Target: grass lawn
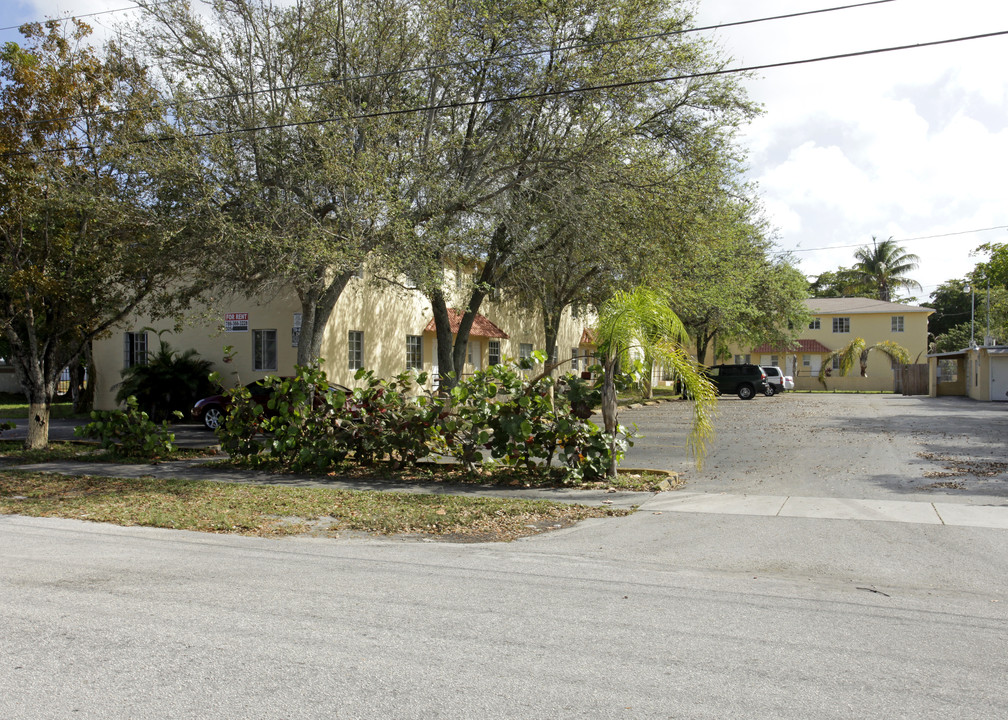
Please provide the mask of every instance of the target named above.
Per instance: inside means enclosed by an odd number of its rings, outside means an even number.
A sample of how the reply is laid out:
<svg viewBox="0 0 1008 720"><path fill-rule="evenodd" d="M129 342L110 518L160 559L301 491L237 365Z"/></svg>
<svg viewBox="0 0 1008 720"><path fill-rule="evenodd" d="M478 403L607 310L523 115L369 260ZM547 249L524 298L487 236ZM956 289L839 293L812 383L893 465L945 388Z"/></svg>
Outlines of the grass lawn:
<svg viewBox="0 0 1008 720"><path fill-rule="evenodd" d="M29 405L22 394L0 393L0 418L28 419ZM74 418L89 419L89 414L75 414L71 403L54 403L50 409L50 418Z"/></svg>
<svg viewBox="0 0 1008 720"><path fill-rule="evenodd" d="M22 440L0 440L0 459L23 464L64 461L89 462L142 463L161 461L157 459L149 460L127 459L100 448L97 444L54 441L44 450L25 450ZM177 448L171 459L212 457L217 454L216 450Z"/></svg>
<svg viewBox="0 0 1008 720"><path fill-rule="evenodd" d="M387 535L418 535L456 541L494 541L509 540L571 525L586 518L620 516L631 511L602 507L587 507L540 501L294 487L283 487L150 478L126 479L89 476L61 476L9 470L0 470L0 514L69 518L131 526L144 526L271 537L310 535L334 537L351 531Z"/></svg>

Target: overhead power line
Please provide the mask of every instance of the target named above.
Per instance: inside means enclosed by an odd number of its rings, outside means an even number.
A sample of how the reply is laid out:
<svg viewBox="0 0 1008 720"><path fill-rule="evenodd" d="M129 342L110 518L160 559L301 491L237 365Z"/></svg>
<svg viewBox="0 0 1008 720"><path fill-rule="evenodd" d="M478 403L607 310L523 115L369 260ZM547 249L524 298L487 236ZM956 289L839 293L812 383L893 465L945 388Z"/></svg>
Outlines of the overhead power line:
<svg viewBox="0 0 1008 720"><path fill-rule="evenodd" d="M685 34L795 18L890 3L895 0L870 0L870 1L818 9L690 28L618 38L609 40L583 43L572 43L554 48L542 48L493 57L411 67L320 81L200 97L180 102L169 101L163 104L169 106L187 105L268 94L285 91L296 91L374 79L380 79L419 72L427 72L446 69L454 69L486 63L496 64L527 57L562 51L577 51L632 42L661 39ZM79 114L29 122L28 125L64 122L90 117L119 114L130 112L130 107L87 114ZM133 9L141 6L137 5L122 10Z"/></svg>
<svg viewBox="0 0 1008 720"><path fill-rule="evenodd" d="M0 31L5 31L14 29L18 29L22 26L33 22L42 23L52 20L66 21L103 15L133 10L140 8L140 5L131 5L131 6L79 14L71 16L47 18L43 20L27 21L16 25L0 27Z"/></svg>
<svg viewBox="0 0 1008 720"><path fill-rule="evenodd" d="M945 233L900 239L896 239L896 242L902 243L930 239L935 239L976 233L1002 229L1008 229L1008 225L1002 225ZM857 243L859 244L838 245L808 248L802 248L785 251L781 251L779 254L807 252L812 252L828 250L857 248L864 247L867 243Z"/></svg>
<svg viewBox="0 0 1008 720"><path fill-rule="evenodd" d="M243 128L216 130L186 134L190 138L203 138L289 128L313 126L349 120L370 119L415 113L464 108L482 105L574 95L587 92L611 90L655 84L746 73L844 59L986 39L1008 35L1008 30L926 42L829 55L812 58L731 68L725 68L693 73L625 81L589 86L535 92L404 108L351 115L344 117L332 116L310 120L269 124ZM38 152L48 153L91 149L92 145L75 145L42 150ZM131 145L155 142L154 138L125 143ZM33 154L26 151L2 153L7 156Z"/></svg>

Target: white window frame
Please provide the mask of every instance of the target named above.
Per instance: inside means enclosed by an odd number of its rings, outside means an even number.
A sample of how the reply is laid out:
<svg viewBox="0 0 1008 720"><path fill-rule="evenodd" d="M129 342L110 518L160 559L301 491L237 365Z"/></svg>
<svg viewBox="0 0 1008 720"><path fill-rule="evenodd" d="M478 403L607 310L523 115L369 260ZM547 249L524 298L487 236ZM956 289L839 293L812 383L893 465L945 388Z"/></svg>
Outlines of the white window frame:
<svg viewBox="0 0 1008 720"><path fill-rule="evenodd" d="M530 359L532 354L533 348L532 343L519 343L519 357L522 359Z"/></svg>
<svg viewBox="0 0 1008 720"><path fill-rule="evenodd" d="M364 332L357 330L350 330L348 333L348 369L355 370L363 368L364 362Z"/></svg>
<svg viewBox="0 0 1008 720"><path fill-rule="evenodd" d="M821 329L821 320L818 316L809 322L808 329L811 330L817 330Z"/></svg>
<svg viewBox="0 0 1008 720"><path fill-rule="evenodd" d="M904 332L904 316L891 316L891 332Z"/></svg>
<svg viewBox="0 0 1008 720"><path fill-rule="evenodd" d="M146 365L148 357L148 333L145 331L141 332L124 332L124 369L137 365Z"/></svg>
<svg viewBox="0 0 1008 720"><path fill-rule="evenodd" d="M575 373L579 372L579 348L574 346L571 350L571 371Z"/></svg>
<svg viewBox="0 0 1008 720"><path fill-rule="evenodd" d="M276 372L278 368L278 350L276 329L252 329L252 336L253 371L264 372Z"/></svg>
<svg viewBox="0 0 1008 720"><path fill-rule="evenodd" d="M500 340L496 339L488 339L488 366L497 365L501 363L501 347Z"/></svg>
<svg viewBox="0 0 1008 720"><path fill-rule="evenodd" d="M833 333L842 334L850 334L850 317L834 317L832 319Z"/></svg>
<svg viewBox="0 0 1008 720"><path fill-rule="evenodd" d="M407 369L414 369L423 370L423 340L422 336L406 335L406 365Z"/></svg>

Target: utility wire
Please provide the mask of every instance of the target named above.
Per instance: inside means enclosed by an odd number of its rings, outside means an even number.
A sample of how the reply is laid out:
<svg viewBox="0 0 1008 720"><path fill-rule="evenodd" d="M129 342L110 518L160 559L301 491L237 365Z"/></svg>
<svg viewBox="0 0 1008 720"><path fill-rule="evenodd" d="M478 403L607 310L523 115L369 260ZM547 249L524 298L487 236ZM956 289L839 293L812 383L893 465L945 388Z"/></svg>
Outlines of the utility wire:
<svg viewBox="0 0 1008 720"><path fill-rule="evenodd" d="M902 243L929 239L933 239L963 235L1001 229L1008 229L1008 225L996 226L931 235L914 237L901 239L897 239L896 242ZM779 254L806 252L813 252L827 250L857 248L864 247L865 243L857 244L828 246L809 248L802 248L785 251L781 251Z"/></svg>
<svg viewBox="0 0 1008 720"><path fill-rule="evenodd" d="M72 16L47 18L43 20L27 21L16 25L0 27L0 31L15 30L26 24L34 23L44 23L50 20L67 21L108 14L128 11L137 9L142 7L139 5L132 5L132 6L80 14ZM157 5L163 3L153 3Z"/></svg>
<svg viewBox="0 0 1008 720"><path fill-rule="evenodd" d="M313 82L194 98L183 102L166 102L161 104L171 106L194 104L287 91L295 91L375 79L380 79L419 72L427 72L446 69L454 69L487 63L496 64L531 56L542 55L550 52L577 51L637 41L662 39L685 34L780 20L839 11L893 2L895 0L872 0L865 2L717 24L585 43L572 43L554 48L529 50L495 57L426 65ZM130 108L31 121L27 125L76 120L83 118L130 112Z"/></svg>
<svg viewBox="0 0 1008 720"><path fill-rule="evenodd" d="M270 124L237 129L217 130L185 134L189 138L202 138L280 129L313 126L349 120L371 119L422 112L429 112L517 101L566 96L585 92L611 90L645 85L730 75L858 57L965 42L1008 35L1008 30L927 42L830 55L799 60L778 62L734 68L725 68L695 73L627 81L590 86L562 89L488 98L365 113L341 117L333 116L311 120ZM58 148L42 149L37 152L48 153L92 149L92 145L77 145ZM132 141L124 144L129 145L143 144L171 138L163 137ZM26 151L1 153L0 156L28 155L33 153Z"/></svg>

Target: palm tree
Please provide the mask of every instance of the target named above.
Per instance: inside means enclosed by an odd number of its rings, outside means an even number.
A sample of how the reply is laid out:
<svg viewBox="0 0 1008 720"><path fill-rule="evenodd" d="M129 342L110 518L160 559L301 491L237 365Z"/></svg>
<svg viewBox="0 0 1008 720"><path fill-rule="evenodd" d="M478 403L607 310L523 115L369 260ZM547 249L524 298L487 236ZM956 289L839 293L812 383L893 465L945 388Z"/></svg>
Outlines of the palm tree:
<svg viewBox="0 0 1008 720"><path fill-rule="evenodd" d="M864 246L855 251L855 257L858 261L852 269L857 277L865 284L875 288L877 299L890 302L894 290L914 287L922 289L918 282L907 277L906 273L917 268L919 260L917 255L908 253L891 238L880 242L872 235L872 247Z"/></svg>
<svg viewBox="0 0 1008 720"><path fill-rule="evenodd" d="M910 363L910 354L907 349L892 341L882 341L869 347L863 338L857 337L843 348L835 351L826 356L819 371L818 379L825 389L827 374L835 358L840 358L840 375L849 375L853 369L855 361L859 362L861 377L867 377L867 365L870 352L875 351L880 352L899 364L904 365Z"/></svg>
<svg viewBox="0 0 1008 720"><path fill-rule="evenodd" d="M621 364L626 365L634 359L643 359L647 365L651 360L671 369L672 373L683 385L688 397L692 398L694 414L692 431L687 442L687 449L695 456L699 467L706 452L706 445L713 434L712 413L716 400L716 394L713 386L687 352L688 335L681 321L671 308L667 297L645 287L638 287L631 291L619 291L600 307L596 336L598 349L603 360L602 412L605 431L615 440L618 429L615 376ZM609 471L610 477L615 476L616 461L614 452Z"/></svg>

